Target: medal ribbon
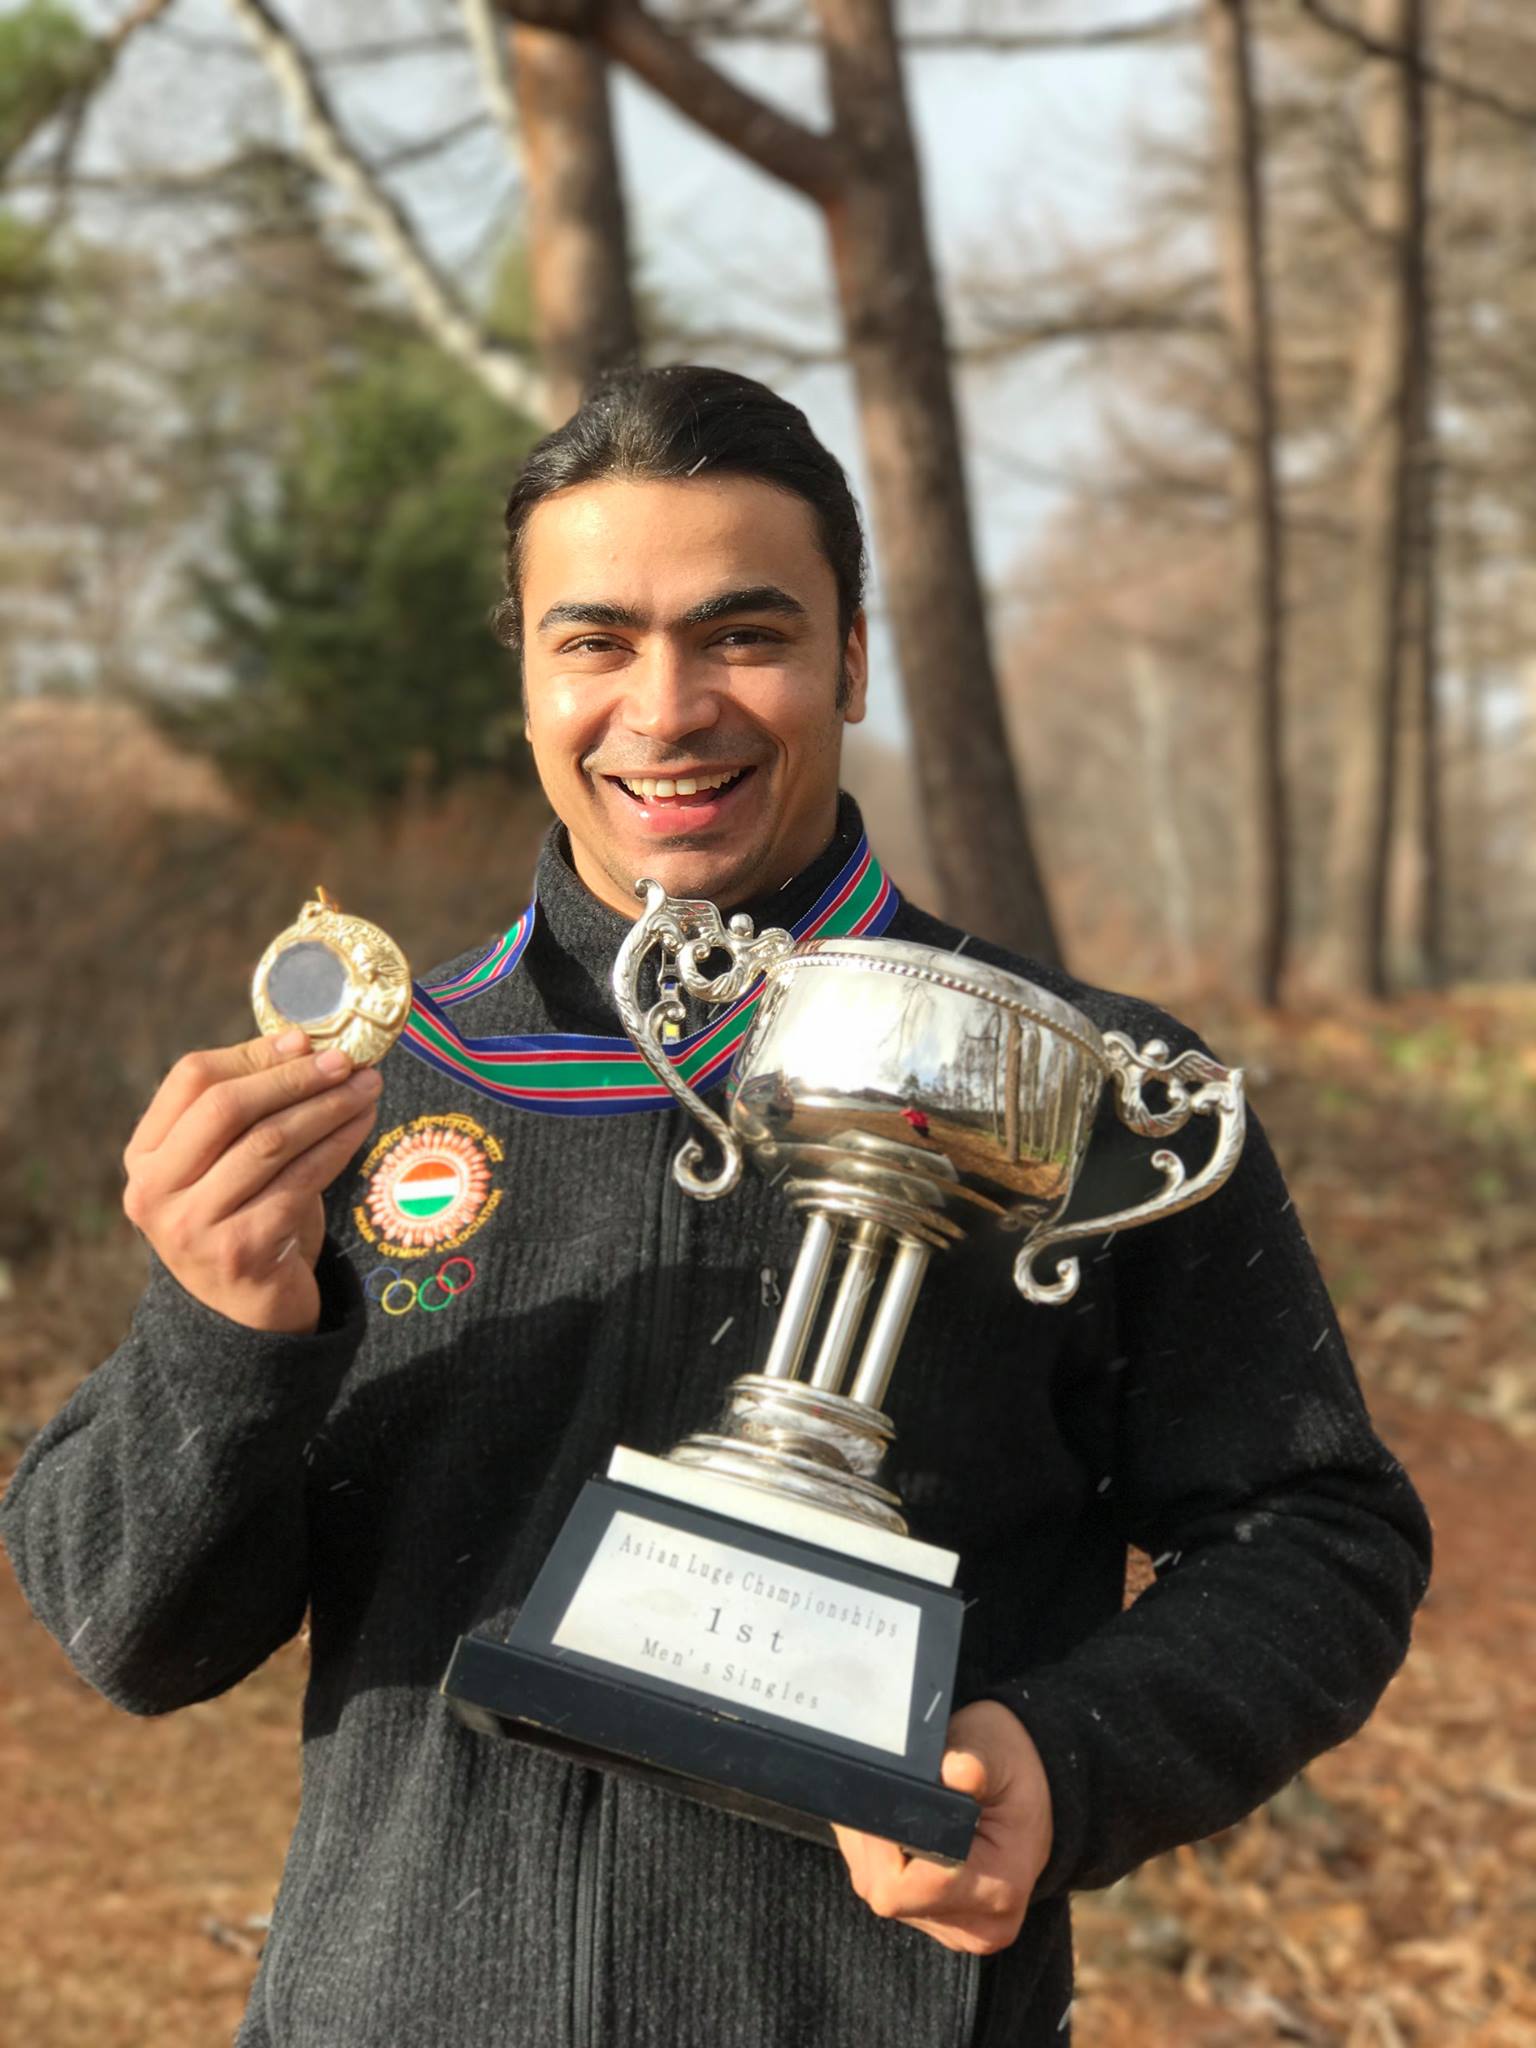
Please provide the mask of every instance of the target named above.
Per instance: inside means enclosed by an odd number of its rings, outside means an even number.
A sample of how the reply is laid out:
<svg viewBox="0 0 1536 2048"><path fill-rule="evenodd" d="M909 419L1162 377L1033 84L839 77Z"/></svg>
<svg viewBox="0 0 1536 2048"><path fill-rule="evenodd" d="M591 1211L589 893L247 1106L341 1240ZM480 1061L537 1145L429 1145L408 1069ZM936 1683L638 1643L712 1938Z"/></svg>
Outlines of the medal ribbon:
<svg viewBox="0 0 1536 2048"><path fill-rule="evenodd" d="M675 1099L653 1076L646 1061L628 1037L559 1033L464 1038L449 1020L446 1009L497 984L513 971L533 932L536 898L482 960L453 980L429 990L415 983L412 1009L399 1043L416 1057L478 1093L537 1113L557 1115L619 1114L667 1108ZM794 938L878 936L890 925L901 900L862 835L847 862L812 908L791 927ZM668 1048L675 1065L692 1087L701 1092L723 1081L755 1014L761 991L756 987L727 1007L717 1019Z"/></svg>

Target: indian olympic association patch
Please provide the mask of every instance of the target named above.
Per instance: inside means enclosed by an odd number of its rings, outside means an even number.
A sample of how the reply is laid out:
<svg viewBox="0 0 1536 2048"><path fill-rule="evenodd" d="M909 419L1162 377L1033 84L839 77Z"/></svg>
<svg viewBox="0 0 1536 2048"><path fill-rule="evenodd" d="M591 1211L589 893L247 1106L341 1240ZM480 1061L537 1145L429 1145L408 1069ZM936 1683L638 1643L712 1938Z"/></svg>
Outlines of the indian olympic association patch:
<svg viewBox="0 0 1536 2048"><path fill-rule="evenodd" d="M354 1221L365 1240L387 1258L410 1259L457 1249L480 1230L501 1203L502 1190L494 1184L494 1168L505 1157L501 1143L480 1124L459 1112L424 1115L382 1136L364 1161L362 1199L354 1211Z"/></svg>

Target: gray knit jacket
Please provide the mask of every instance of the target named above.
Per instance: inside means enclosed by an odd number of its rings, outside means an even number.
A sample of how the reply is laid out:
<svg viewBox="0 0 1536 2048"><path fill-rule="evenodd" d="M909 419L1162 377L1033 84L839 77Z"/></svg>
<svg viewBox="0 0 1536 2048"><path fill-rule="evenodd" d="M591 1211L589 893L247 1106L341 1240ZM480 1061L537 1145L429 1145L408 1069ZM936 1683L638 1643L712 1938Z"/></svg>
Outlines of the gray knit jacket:
<svg viewBox="0 0 1536 2048"><path fill-rule="evenodd" d="M714 1418L727 1380L761 1363L798 1232L772 1188L753 1179L726 1202L700 1206L678 1192L669 1169L685 1133L678 1111L563 1119L506 1107L444 1077L399 1046L388 1056L378 1134L331 1193L318 1334L271 1337L234 1324L192 1299L156 1261L127 1338L31 1445L0 1510L0 1528L29 1601L86 1679L130 1712L161 1713L225 1691L311 1619L302 1804L239 2048L1061 2048L1072 1991L1068 1892L1112 1882L1149 1856L1232 1823L1363 1722L1402 1657L1429 1566L1429 1528L1408 1479L1372 1433L1334 1316L1262 1131L1254 1127L1229 1185L1185 1216L1083 1246L1082 1293L1064 1310L1025 1305L1012 1289L1007 1242L978 1238L934 1261L892 1387L892 1475L918 1535L958 1551L968 1609L957 1701L992 1696L1016 1711L1040 1748L1053 1792L1055 1845L1018 1942L982 1964L875 1916L852 1894L836 1851L463 1727L437 1691L458 1634L509 1623L581 1486L618 1442L656 1453ZM391 1295L361 1172L378 1136L448 1114L472 1119L500 1201L479 1204L446 1285ZM618 1030L607 979L625 924L576 880L557 829L541 855L537 929L514 975L453 1011L465 1035ZM1051 986L1106 1028L1194 1043L1168 1016L969 938L966 950ZM1078 1205L1099 1214L1149 1190L1146 1151L1105 1110ZM788 923L814 902L859 832L846 799L835 844L776 899L748 907L759 920ZM890 935L953 948L963 934L903 904ZM1121 1613L1126 1544L1156 1560L1157 1583ZM480 947L425 978L438 984L472 964Z"/></svg>

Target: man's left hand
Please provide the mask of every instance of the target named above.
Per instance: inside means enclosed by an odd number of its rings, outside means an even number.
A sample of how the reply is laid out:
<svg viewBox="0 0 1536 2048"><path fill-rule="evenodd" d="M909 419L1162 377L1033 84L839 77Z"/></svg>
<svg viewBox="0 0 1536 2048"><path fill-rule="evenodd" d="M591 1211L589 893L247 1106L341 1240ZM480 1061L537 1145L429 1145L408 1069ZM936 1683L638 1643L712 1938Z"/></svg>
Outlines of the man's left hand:
<svg viewBox="0 0 1536 2048"><path fill-rule="evenodd" d="M955 1867L909 1857L894 1843L840 1826L834 1830L856 1893L880 1916L907 1922L949 1948L980 1955L996 1953L1017 1939L1034 1886L1049 1857L1053 1835L1050 1789L1036 1746L1019 1719L999 1703L983 1701L961 1710L950 1720L941 1776L945 1785L978 1798L983 1808L966 1862Z"/></svg>

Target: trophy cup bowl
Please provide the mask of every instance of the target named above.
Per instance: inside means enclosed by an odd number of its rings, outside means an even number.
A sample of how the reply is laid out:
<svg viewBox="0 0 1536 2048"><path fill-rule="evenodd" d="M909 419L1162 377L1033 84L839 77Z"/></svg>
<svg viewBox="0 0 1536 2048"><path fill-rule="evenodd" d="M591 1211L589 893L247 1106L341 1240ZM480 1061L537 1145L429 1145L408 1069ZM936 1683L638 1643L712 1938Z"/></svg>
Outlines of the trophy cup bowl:
<svg viewBox="0 0 1536 2048"><path fill-rule="evenodd" d="M979 1809L938 1781L964 1605L953 1586L959 1558L909 1536L901 1502L880 1477L893 1429L884 1404L929 1260L975 1230L1020 1232L1013 1279L1026 1300L1049 1307L1071 1299L1080 1275L1067 1245L1174 1214L1214 1193L1236 1164L1245 1128L1242 1076L1199 1053L1101 1031L1076 1007L1022 977L959 954L894 940L793 939L642 882L647 906L618 955L613 981L623 1023L661 1081L715 1142L717 1164L691 1139L673 1165L680 1186L702 1201L729 1195L748 1159L806 1219L799 1252L763 1365L730 1385L721 1422L657 1457L618 1447L604 1479L589 1482L505 1643L461 1638L443 1690L470 1724L662 1781L772 1824L822 1836L832 1821L884 1835L916 1854L963 1859ZM1195 1174L1166 1146L1150 1155L1163 1184L1150 1198L1107 1215L1063 1221L1107 1085L1122 1123L1147 1138L1168 1138L1195 1116L1215 1123L1211 1152ZM679 988L708 1004L752 1005L722 1115L694 1093L667 1056L665 1032L685 1017ZM750 1645L772 1623L773 1664L736 1655L722 1669L715 1643L728 1608Z"/></svg>

